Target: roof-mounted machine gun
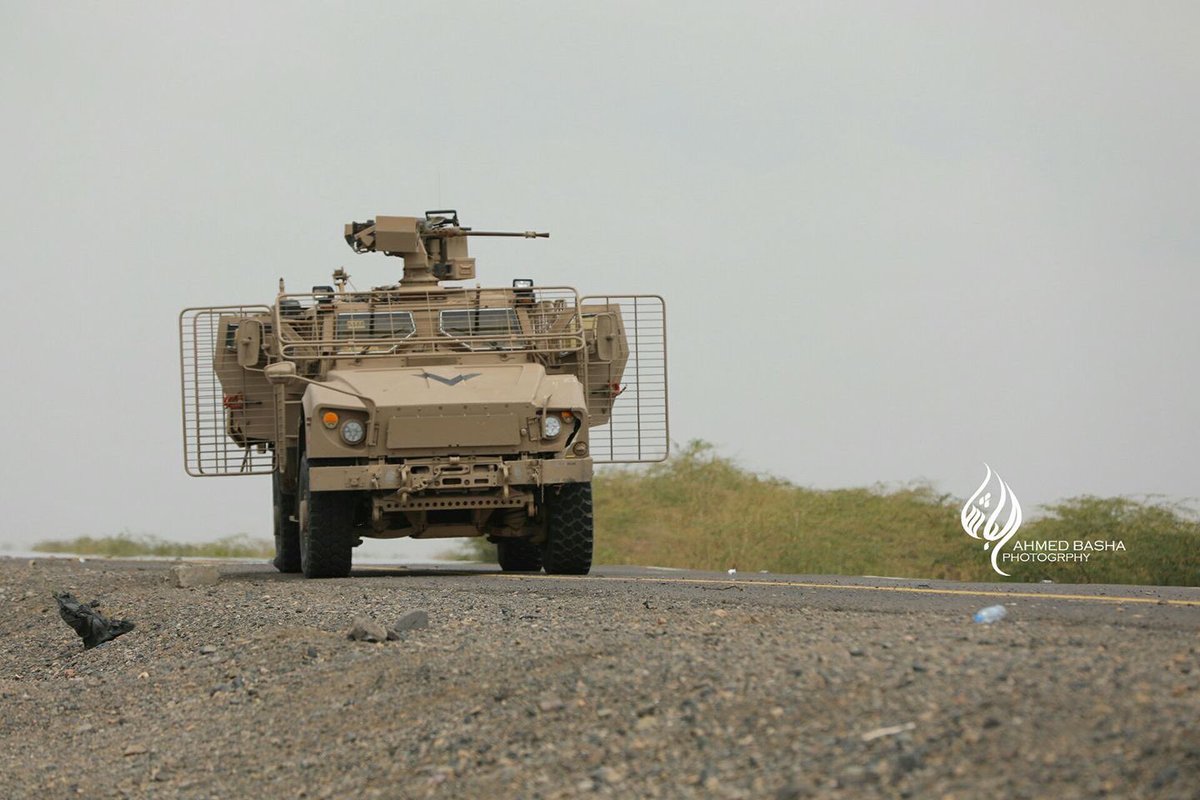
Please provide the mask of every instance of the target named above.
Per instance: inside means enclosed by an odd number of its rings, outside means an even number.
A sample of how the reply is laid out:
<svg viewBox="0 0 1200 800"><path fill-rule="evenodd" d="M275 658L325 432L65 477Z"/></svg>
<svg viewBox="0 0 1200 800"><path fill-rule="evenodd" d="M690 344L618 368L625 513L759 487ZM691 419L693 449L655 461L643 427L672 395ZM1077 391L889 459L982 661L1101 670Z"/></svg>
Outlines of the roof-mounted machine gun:
<svg viewBox="0 0 1200 800"><path fill-rule="evenodd" d="M548 238L550 233L529 231L522 232L476 231L460 225L457 212L453 210L427 211L424 218L389 216L380 216L364 222L353 222L345 224L345 240L358 253L379 252L404 258L402 286L434 285L443 280L469 280L475 278L475 260L468 256L467 237L501 237Z"/></svg>

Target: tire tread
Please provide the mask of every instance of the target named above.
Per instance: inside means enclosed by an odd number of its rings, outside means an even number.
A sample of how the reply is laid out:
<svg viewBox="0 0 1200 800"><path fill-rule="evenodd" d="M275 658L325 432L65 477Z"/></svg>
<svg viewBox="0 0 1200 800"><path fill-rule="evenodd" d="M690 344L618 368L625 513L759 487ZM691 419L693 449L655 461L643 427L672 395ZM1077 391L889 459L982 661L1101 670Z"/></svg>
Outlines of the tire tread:
<svg viewBox="0 0 1200 800"><path fill-rule="evenodd" d="M542 549L542 564L547 574L586 575L590 570L593 554L593 512L592 487L590 483L562 484L546 493L547 515L547 537Z"/></svg>
<svg viewBox="0 0 1200 800"><path fill-rule="evenodd" d="M309 488L309 463L306 456L301 460L300 475L300 493L306 500L308 521L300 530L302 571L306 578L347 578L351 572L354 537L351 523L353 508L353 496L344 492L326 492L312 493Z"/></svg>

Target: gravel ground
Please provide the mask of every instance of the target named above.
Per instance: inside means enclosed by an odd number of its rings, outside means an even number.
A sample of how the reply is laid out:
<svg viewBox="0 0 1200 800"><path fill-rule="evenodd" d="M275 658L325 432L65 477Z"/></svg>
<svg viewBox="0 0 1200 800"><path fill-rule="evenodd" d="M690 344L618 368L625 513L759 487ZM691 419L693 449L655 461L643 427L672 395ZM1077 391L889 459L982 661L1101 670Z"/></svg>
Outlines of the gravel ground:
<svg viewBox="0 0 1200 800"><path fill-rule="evenodd" d="M167 578L168 563L0 559L0 796L5 798L232 797L625 797L834 798L1117 797L1194 798L1200 795L1200 606L1092 602L1014 603L1009 618L993 626L972 625L966 613L995 600L970 596L901 596L895 592L743 585L716 576L694 583L628 577L557 579L394 569L333 581L303 581L248 564L225 563L216 585L177 589ZM136 630L89 652L57 615L53 590L100 601L103 613L136 621ZM366 614L387 625L416 608L428 611L430 624L385 644L350 641L345 635L356 615Z"/></svg>

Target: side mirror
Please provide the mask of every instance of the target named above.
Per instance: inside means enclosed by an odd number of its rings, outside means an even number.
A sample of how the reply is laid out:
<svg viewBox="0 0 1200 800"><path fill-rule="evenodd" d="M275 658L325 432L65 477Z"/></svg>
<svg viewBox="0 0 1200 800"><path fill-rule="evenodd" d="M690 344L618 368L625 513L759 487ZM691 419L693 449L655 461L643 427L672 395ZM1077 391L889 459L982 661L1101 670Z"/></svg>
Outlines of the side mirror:
<svg viewBox="0 0 1200 800"><path fill-rule="evenodd" d="M595 315L595 331L596 361L607 363L613 361L614 351L614 341L616 337L616 322L614 317L609 311Z"/></svg>
<svg viewBox="0 0 1200 800"><path fill-rule="evenodd" d="M285 385L296 379L297 375L297 371L295 363L288 361L282 361L267 365L264 369L264 377L271 385Z"/></svg>
<svg viewBox="0 0 1200 800"><path fill-rule="evenodd" d="M238 364L244 368L251 368L257 366L261 358L262 336L262 324L253 320L245 320L239 326L235 334L236 348Z"/></svg>

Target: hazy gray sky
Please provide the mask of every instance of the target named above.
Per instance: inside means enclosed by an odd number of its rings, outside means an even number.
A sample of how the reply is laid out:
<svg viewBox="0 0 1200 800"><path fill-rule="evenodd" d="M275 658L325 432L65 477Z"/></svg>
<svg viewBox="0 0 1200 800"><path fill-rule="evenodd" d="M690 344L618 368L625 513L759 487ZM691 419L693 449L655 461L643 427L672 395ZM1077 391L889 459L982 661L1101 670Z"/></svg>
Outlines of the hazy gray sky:
<svg viewBox="0 0 1200 800"><path fill-rule="evenodd" d="M176 316L183 306L270 301L280 275L302 290L344 264L360 287L396 278L398 261L352 254L340 237L344 221L454 206L475 227L551 230L549 241L477 241L481 280L505 286L516 275L592 291L660 292L669 299L673 437L709 439L749 467L822 488L926 478L964 498L981 480L986 459L1029 507L1079 493L1195 495L1200 465L1194 423L1200 344L1197 210L1200 72L1195 39L1200 13L1194 3L345 3L7 3L0 33L3 178L0 225L11 298L0 320L9 427L0 456L4 519L0 543L127 529L190 540L237 532L270 535L269 481L265 478L189 479L182 470Z"/></svg>

